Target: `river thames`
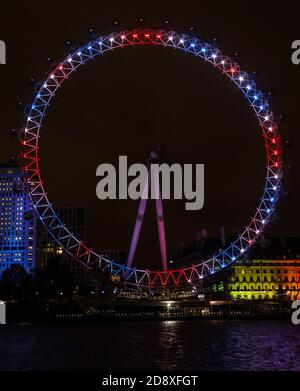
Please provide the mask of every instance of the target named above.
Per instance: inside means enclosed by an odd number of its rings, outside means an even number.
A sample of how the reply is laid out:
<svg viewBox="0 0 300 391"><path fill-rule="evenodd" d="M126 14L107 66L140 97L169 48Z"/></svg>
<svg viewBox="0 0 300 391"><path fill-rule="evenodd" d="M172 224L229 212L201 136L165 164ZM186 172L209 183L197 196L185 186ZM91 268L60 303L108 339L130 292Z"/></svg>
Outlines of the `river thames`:
<svg viewBox="0 0 300 391"><path fill-rule="evenodd" d="M21 371L40 370L170 370L223 370L228 371L269 370L300 370L300 328L287 321L219 321L182 321L110 322L83 324L9 324L0 328L0 369Z"/></svg>

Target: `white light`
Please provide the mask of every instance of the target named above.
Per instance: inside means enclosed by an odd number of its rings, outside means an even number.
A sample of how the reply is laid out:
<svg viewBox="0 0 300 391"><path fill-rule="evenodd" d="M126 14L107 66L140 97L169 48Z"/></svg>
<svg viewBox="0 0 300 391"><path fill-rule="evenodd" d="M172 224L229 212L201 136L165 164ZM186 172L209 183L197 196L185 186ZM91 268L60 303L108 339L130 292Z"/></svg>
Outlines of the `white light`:
<svg viewBox="0 0 300 391"><path fill-rule="evenodd" d="M183 44L184 42L184 40L182 39L180 39L180 44Z"/></svg>
<svg viewBox="0 0 300 391"><path fill-rule="evenodd" d="M236 258L234 257L232 257L233 262Z"/></svg>
<svg viewBox="0 0 300 391"><path fill-rule="evenodd" d="M265 220L262 220L262 224L265 224Z"/></svg>
<svg viewBox="0 0 300 391"><path fill-rule="evenodd" d="M277 187L275 186L274 185L273 190L277 190Z"/></svg>
<svg viewBox="0 0 300 391"><path fill-rule="evenodd" d="M258 230L256 230L256 234L259 234L261 232Z"/></svg>
<svg viewBox="0 0 300 391"><path fill-rule="evenodd" d="M248 84L246 88L249 90L251 90L251 86L249 85Z"/></svg>
<svg viewBox="0 0 300 391"><path fill-rule="evenodd" d="M243 248L239 251L242 253L244 253L245 250Z"/></svg>
<svg viewBox="0 0 300 391"><path fill-rule="evenodd" d="M113 42L114 40L114 38L112 37L108 39L110 40L108 41Z"/></svg>
<svg viewBox="0 0 300 391"><path fill-rule="evenodd" d="M172 41L173 40L173 36L169 36L168 39Z"/></svg>
<svg viewBox="0 0 300 391"><path fill-rule="evenodd" d="M216 59L217 55L216 54L212 54L212 58Z"/></svg>
<svg viewBox="0 0 300 391"><path fill-rule="evenodd" d="M53 74L50 76L52 80L53 78L54 80L54 75Z"/></svg>
<svg viewBox="0 0 300 391"><path fill-rule="evenodd" d="M268 121L269 120L269 116L265 116L265 121Z"/></svg>
<svg viewBox="0 0 300 391"><path fill-rule="evenodd" d="M245 80L244 79L241 75L239 78L239 79L241 82Z"/></svg>
<svg viewBox="0 0 300 391"><path fill-rule="evenodd" d="M222 59L221 64L225 64L225 61L223 60Z"/></svg>
<svg viewBox="0 0 300 391"><path fill-rule="evenodd" d="M269 127L269 131L272 132L273 130L273 128L271 127Z"/></svg>
<svg viewBox="0 0 300 391"><path fill-rule="evenodd" d="M122 35L121 38L123 41L125 39L125 35Z"/></svg>
<svg viewBox="0 0 300 391"><path fill-rule="evenodd" d="M70 57L68 60L68 62L72 62L72 58Z"/></svg>
<svg viewBox="0 0 300 391"><path fill-rule="evenodd" d="M275 179L278 179L278 175L275 175Z"/></svg>
<svg viewBox="0 0 300 391"><path fill-rule="evenodd" d="M83 53L79 52L77 54L78 56L82 56L80 55Z"/></svg>
<svg viewBox="0 0 300 391"><path fill-rule="evenodd" d="M47 84L45 82L43 86L45 89L47 86Z"/></svg>

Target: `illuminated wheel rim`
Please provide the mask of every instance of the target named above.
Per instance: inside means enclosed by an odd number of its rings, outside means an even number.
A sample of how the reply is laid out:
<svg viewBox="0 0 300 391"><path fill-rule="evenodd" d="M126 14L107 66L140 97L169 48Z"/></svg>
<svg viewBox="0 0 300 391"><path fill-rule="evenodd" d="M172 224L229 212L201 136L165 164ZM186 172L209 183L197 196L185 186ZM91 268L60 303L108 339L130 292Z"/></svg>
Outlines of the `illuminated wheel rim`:
<svg viewBox="0 0 300 391"><path fill-rule="evenodd" d="M194 283L218 271L234 262L246 254L266 228L272 217L281 192L282 172L282 159L281 140L275 120L265 95L257 88L255 83L247 73L242 71L237 63L211 45L189 35L158 29L149 29L145 28L116 32L94 39L70 54L56 66L41 85L32 102L26 122L22 142L22 156L25 179L32 204L42 222L55 241L69 254L73 256L88 268L96 268L120 277L124 283L148 286L168 286ZM247 100L257 119L265 142L265 152L267 165L262 197L254 215L245 229L230 246L217 253L211 258L185 268L165 271L154 271L127 267L110 260L95 252L75 237L63 223L58 216L49 200L43 184L39 163L39 145L40 131L47 108L57 90L70 75L82 65L100 55L118 48L139 45L157 45L174 48L196 56L209 63L229 78L239 89Z"/></svg>

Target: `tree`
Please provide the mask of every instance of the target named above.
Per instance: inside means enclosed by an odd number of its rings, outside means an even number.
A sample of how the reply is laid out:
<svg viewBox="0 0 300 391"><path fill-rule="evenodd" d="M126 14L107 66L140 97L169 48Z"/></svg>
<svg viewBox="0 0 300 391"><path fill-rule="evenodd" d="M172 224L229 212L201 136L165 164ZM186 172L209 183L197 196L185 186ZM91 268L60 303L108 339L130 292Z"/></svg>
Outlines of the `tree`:
<svg viewBox="0 0 300 391"><path fill-rule="evenodd" d="M56 256L49 260L47 266L42 270L37 270L35 280L35 287L38 292L43 296L54 298L60 295L64 297L71 297L73 293L73 281L71 269L68 260L61 256Z"/></svg>
<svg viewBox="0 0 300 391"><path fill-rule="evenodd" d="M0 290L1 296L7 299L13 299L17 300L26 299L32 294L33 290L33 280L32 275L28 274L22 265L18 264L13 264L10 268L5 270L2 275L2 279L0 282Z"/></svg>

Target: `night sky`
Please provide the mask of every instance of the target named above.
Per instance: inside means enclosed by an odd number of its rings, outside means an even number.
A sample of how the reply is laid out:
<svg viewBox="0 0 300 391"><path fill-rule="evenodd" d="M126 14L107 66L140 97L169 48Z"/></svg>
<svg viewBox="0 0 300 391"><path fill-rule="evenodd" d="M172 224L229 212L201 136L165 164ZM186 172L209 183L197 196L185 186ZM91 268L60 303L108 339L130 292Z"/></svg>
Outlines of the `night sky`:
<svg viewBox="0 0 300 391"><path fill-rule="evenodd" d="M164 145L163 162L205 163L205 207L200 211L184 211L184 201L164 201L168 253L173 254L179 243L195 241L197 232L206 227L210 236L218 235L220 225L225 225L226 235L238 234L248 222L258 204L264 182L265 164L263 139L255 119L243 96L228 80L198 58L175 50L153 47L135 47L109 53L84 66L66 82L49 108L42 132L40 153L44 179L50 200L57 206L85 206L88 213L88 243L95 249L128 249L137 212L138 201L99 201L96 196L96 167L103 162L117 164L119 155L128 155L129 163L146 162L153 147L159 143ZM250 72L258 69L257 84L263 91L272 91L271 105L276 115L283 114L286 119L281 125L282 138L292 140L293 148L287 152L288 163L294 167L294 173L285 180L285 189L289 194L280 204L278 222L268 229L270 234L279 235L281 225L286 235L300 236L298 199L300 195L298 176L300 168L299 136L300 67L291 63L291 42L300 38L299 17L300 6L290 5L283 8L274 2L248 1L206 2L111 2L87 1L81 2L59 1L28 1L23 3L2 0L0 14L0 39L5 41L7 46L7 65L0 68L1 137L0 159L4 164L10 155L18 152L17 141L9 136L9 129L22 127L23 114L15 109L18 101L28 102L34 92L28 81L32 77L40 81L50 69L45 60L46 56L58 61L66 52L65 41L70 40L75 44L81 44L88 40L87 30L92 26L98 34L112 31L112 20L119 19L123 28L136 26L139 16L145 17L148 26L161 27L164 19L169 19L175 31L184 32L192 25L196 27L196 35L203 40L219 39L221 51L230 55L237 51L241 53L240 65L243 69ZM138 265L159 266L159 250L154 203L150 201L144 222L137 257Z"/></svg>

